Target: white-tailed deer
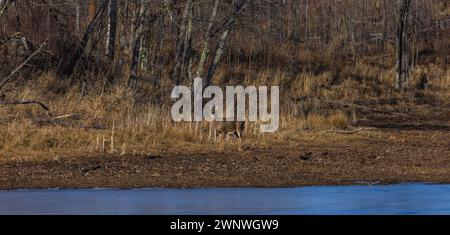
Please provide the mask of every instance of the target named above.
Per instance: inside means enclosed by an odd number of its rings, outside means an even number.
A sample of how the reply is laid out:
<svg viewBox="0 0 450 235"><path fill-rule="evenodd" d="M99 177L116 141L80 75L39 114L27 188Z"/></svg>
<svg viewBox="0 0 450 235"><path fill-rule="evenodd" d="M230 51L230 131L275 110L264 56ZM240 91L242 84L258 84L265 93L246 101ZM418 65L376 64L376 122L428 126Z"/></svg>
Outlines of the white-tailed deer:
<svg viewBox="0 0 450 235"><path fill-rule="evenodd" d="M225 149L225 140L227 135L232 135L240 139L238 140L242 142L244 127L245 129L245 122L243 121L217 121L213 120L210 124L209 137L210 141L212 136L215 141L218 134L220 141L220 145L219 149L223 152Z"/></svg>

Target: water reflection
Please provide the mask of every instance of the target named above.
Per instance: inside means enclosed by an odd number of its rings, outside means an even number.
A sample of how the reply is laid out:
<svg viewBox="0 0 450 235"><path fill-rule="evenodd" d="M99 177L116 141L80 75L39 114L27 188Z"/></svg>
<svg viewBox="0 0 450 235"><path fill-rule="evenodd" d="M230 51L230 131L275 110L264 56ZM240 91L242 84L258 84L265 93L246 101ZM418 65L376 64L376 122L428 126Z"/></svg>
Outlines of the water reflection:
<svg viewBox="0 0 450 235"><path fill-rule="evenodd" d="M404 185L376 186L329 186L265 189L153 189L119 190L102 189L90 190L30 190L0 191L0 214L450 214L450 185L412 184L402 184Z"/></svg>

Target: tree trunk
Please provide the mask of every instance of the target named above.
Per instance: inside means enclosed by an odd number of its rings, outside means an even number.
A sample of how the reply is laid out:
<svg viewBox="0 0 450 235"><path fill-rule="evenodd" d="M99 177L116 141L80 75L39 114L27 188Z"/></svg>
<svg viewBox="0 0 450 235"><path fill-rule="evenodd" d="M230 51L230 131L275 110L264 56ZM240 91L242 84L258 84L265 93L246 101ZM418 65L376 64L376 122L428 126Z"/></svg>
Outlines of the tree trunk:
<svg viewBox="0 0 450 235"><path fill-rule="evenodd" d="M10 5L11 5L12 1L10 0L5 0L1 2L0 5L0 19L2 18L3 14L5 14Z"/></svg>
<svg viewBox="0 0 450 235"><path fill-rule="evenodd" d="M205 80L205 86L209 86L211 84L212 78L218 66L218 65L222 58L224 52L227 39L234 29L236 21L236 20L240 14L245 5L246 1L247 0L236 0L234 1L233 2L234 10L232 14L225 25L224 30L221 35L217 46L214 55L213 60L209 68L207 76Z"/></svg>
<svg viewBox="0 0 450 235"><path fill-rule="evenodd" d="M108 56L112 62L114 60L115 52L116 39L117 25L117 0L110 0L109 19L109 23L108 52Z"/></svg>
<svg viewBox="0 0 450 235"><path fill-rule="evenodd" d="M209 68L206 80L205 86L209 86L211 84L212 78L214 74L223 55L223 54L225 47L225 43L231 30L233 30L230 28L226 28L228 29L225 29L220 38L216 49L215 51L213 60Z"/></svg>
<svg viewBox="0 0 450 235"><path fill-rule="evenodd" d="M75 7L76 17L76 28L77 34L80 30L80 5L78 4L77 3Z"/></svg>
<svg viewBox="0 0 450 235"><path fill-rule="evenodd" d="M397 66L396 73L397 71L396 78L396 89L403 89L404 84L408 79L409 72L408 69L408 64L407 41L407 31L406 33L408 15L409 7L411 0L398 0L402 2L399 6L398 24L397 35L397 55L396 68Z"/></svg>
<svg viewBox="0 0 450 235"><path fill-rule="evenodd" d="M87 10L88 10L87 14L88 22L94 22L94 21L96 17L97 10L97 6L96 1L88 1ZM93 50L93 40L92 42L90 35L86 43L86 50L91 51ZM103 0L106 5L105 7L107 6L108 2L108 0Z"/></svg>
<svg viewBox="0 0 450 235"><path fill-rule="evenodd" d="M186 72L188 80L191 81L192 77L192 20L193 18L192 5L189 11L187 23L185 38L184 43L184 48L182 58L183 62L182 63L181 71L185 71L185 66L187 66Z"/></svg>
<svg viewBox="0 0 450 235"><path fill-rule="evenodd" d="M388 34L387 13L388 8L387 6L388 0L384 0L383 5L383 27L382 44L383 48L385 48L387 38Z"/></svg>
<svg viewBox="0 0 450 235"><path fill-rule="evenodd" d="M144 19L142 23L142 30L141 35L139 52L140 56L139 63L139 67L140 71L144 73L148 72L149 63L150 47L149 39L151 31L150 26L151 28L150 21L150 17L151 18L149 9L147 9L144 14Z"/></svg>
<svg viewBox="0 0 450 235"><path fill-rule="evenodd" d="M136 85L138 73L140 55L142 39L143 25L143 18L147 9L148 0L141 0L140 4L139 13L137 17L137 29L135 33L133 46L133 50L131 62L131 67L130 72L131 70L130 79L130 84L133 88Z"/></svg>
<svg viewBox="0 0 450 235"><path fill-rule="evenodd" d="M309 0L306 0L305 3L305 33L304 31L305 42L308 43L309 31L309 27L308 29L309 23Z"/></svg>
<svg viewBox="0 0 450 235"><path fill-rule="evenodd" d="M184 55L183 55L187 45L185 43L186 35L188 32L186 31L186 27L188 23L188 19L192 6L192 0L187 0L183 11L182 18L179 30L178 36L178 40L175 53L175 65L172 74L172 80L176 82L176 84L180 84L180 76L182 65L184 62Z"/></svg>
<svg viewBox="0 0 450 235"><path fill-rule="evenodd" d="M220 4L220 0L215 0L212 12L209 20L208 25L203 43L203 48L199 62L196 74L196 77L203 77L204 65L208 56L210 52L209 46L211 38L212 38L211 32L218 9Z"/></svg>
<svg viewBox="0 0 450 235"><path fill-rule="evenodd" d="M82 40L75 52L66 64L63 64L58 70L58 74L61 76L71 76L78 62L82 55L88 47L88 45L91 40L91 36L100 21L100 15L101 17L103 11L106 7L107 5L107 1L103 0L103 2L101 6L97 11L93 17L84 34L83 35Z"/></svg>

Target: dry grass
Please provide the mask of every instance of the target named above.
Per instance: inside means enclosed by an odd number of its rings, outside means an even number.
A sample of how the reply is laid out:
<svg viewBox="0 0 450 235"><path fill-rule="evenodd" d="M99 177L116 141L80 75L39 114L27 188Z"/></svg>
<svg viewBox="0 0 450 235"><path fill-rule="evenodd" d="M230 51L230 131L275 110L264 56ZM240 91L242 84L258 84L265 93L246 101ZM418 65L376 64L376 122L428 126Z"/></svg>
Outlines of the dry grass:
<svg viewBox="0 0 450 235"><path fill-rule="evenodd" d="M39 124L39 119L49 118L42 109L33 105L19 106L0 106L0 159L32 159L55 158L73 155L86 156L105 152L119 155L132 154L144 154L176 147L177 150L201 151L207 149L214 149L215 145L208 140L208 123L175 123L169 118L169 103L153 103L144 101L155 99L150 95L161 94L169 94L172 84L165 78L161 79L162 83L153 85L144 85L140 91L133 91L123 82L119 82L114 85L108 85L101 79L92 78L93 82L73 84L67 81L59 81L53 73L47 73L29 83L19 89L15 95L13 91L7 94L7 98L40 100L50 107L53 117L68 114L79 114L79 118L66 118L52 124ZM281 116L280 131L272 134L259 134L257 125L251 125L247 133L244 146L266 146L294 141L308 131L332 129L348 129L351 125L351 117L341 110L323 108L315 101L291 101L295 98L306 96L332 101L365 99L396 96L395 92L390 84L393 84L393 71L374 68L359 63L353 68L347 67L337 75L329 71L318 74L304 73L292 74L282 69L253 71L243 69L243 83L261 85L272 84L281 86ZM410 85L412 90L420 81L420 77L426 75L429 82L428 93L437 99L446 100L450 97L450 70L444 71L436 67L430 66L426 68L417 67L414 71ZM218 73L217 80L226 83L230 72L222 69Z"/></svg>

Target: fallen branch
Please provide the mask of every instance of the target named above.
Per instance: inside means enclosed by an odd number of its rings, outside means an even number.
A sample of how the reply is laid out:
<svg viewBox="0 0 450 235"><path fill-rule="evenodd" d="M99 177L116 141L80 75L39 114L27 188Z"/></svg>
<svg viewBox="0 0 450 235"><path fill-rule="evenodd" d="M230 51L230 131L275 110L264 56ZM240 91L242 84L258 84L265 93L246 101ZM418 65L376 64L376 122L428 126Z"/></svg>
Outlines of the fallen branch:
<svg viewBox="0 0 450 235"><path fill-rule="evenodd" d="M55 120L65 119L72 118L77 119L81 118L82 114L70 114L66 115L62 115L52 118L53 122Z"/></svg>
<svg viewBox="0 0 450 235"><path fill-rule="evenodd" d="M21 105L32 104L36 104L38 105L45 110L46 110L50 117L50 110L46 105L41 102L33 100L8 100L10 101L4 100L0 100L0 105Z"/></svg>
<svg viewBox="0 0 450 235"><path fill-rule="evenodd" d="M6 77L4 78L0 84L0 90L2 89L4 85L8 83L15 74L19 71L34 57L41 52L44 47L46 43L42 43L39 48L35 51L16 68Z"/></svg>
<svg viewBox="0 0 450 235"><path fill-rule="evenodd" d="M88 130L86 129L103 130L112 129L109 127L98 125L74 125L74 123L66 121L60 119L44 118L37 118L32 121L40 126L45 126L50 125L60 127L83 129Z"/></svg>
<svg viewBox="0 0 450 235"><path fill-rule="evenodd" d="M80 119L82 115L83 114L70 114L66 115L61 115L56 117L44 118L37 118L33 121L41 125L46 124L60 125L64 125L64 120L71 119L69 118L76 119Z"/></svg>
<svg viewBox="0 0 450 235"><path fill-rule="evenodd" d="M357 128L359 129L351 130L337 130L333 129L329 130L324 130L320 132L323 132L329 133L346 134L352 134L357 133L362 131L366 131L373 130L376 128Z"/></svg>

